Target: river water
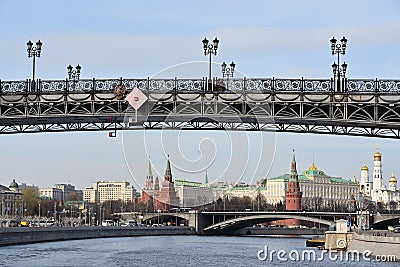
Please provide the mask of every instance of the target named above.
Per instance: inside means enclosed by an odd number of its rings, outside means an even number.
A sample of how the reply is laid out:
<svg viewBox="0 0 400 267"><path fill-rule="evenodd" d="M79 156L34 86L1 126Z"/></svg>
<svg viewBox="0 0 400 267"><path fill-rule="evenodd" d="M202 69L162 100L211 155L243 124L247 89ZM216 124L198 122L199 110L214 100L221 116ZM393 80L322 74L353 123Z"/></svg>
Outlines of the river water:
<svg viewBox="0 0 400 267"><path fill-rule="evenodd" d="M131 237L79 240L43 243L4 247L0 247L0 266L129 266L256 266L336 266L340 265L347 266L400 266L399 263L384 263L370 262L360 259L360 261L350 261L340 260L339 255L332 255L331 258L326 254L323 260L309 260L307 256L296 258L294 253L291 259L287 254L279 259L275 253L272 258L268 257L264 260L265 254L258 251L267 249L270 256L271 250L298 251L300 256L304 250L313 249L318 259L323 251L305 247L306 238L270 237L241 237L219 236L145 236L143 237Z"/></svg>

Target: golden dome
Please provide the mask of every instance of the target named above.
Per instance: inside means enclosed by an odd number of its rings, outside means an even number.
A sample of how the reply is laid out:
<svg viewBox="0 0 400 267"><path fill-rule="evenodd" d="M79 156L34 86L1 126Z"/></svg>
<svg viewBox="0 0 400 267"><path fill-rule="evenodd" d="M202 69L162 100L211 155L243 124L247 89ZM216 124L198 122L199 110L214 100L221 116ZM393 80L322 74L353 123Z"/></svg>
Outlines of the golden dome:
<svg viewBox="0 0 400 267"><path fill-rule="evenodd" d="M397 183L397 180L395 176L394 177L394 173L392 173L392 175L390 179L389 178L389 183Z"/></svg>
<svg viewBox="0 0 400 267"><path fill-rule="evenodd" d="M363 171L368 171L369 170L365 163L364 163L363 167L360 169Z"/></svg>
<svg viewBox="0 0 400 267"><path fill-rule="evenodd" d="M309 170L318 170L318 169L314 164L314 163L313 161L311 168L310 166Z"/></svg>
<svg viewBox="0 0 400 267"><path fill-rule="evenodd" d="M377 151L374 153L374 157L381 157L382 156L380 152L378 151Z"/></svg>
<svg viewBox="0 0 400 267"><path fill-rule="evenodd" d="M380 152L379 151L378 144L376 147L376 152L374 154L374 158L377 157L381 157L382 156Z"/></svg>

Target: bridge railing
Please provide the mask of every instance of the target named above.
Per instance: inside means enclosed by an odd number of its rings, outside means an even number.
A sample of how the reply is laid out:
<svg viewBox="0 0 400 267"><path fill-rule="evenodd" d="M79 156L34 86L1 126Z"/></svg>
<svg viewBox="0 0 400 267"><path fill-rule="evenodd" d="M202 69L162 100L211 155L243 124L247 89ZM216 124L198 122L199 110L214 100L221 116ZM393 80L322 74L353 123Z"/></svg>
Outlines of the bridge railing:
<svg viewBox="0 0 400 267"><path fill-rule="evenodd" d="M223 79L215 78L212 83L208 83L206 78L196 79L131 79L85 79L76 81L64 80L38 80L34 82L30 80L20 81L4 81L0 80L0 94L58 94L62 93L66 94L71 93L77 94L82 93L113 93L115 88L121 84L128 92L137 87L143 91L164 93L165 92L194 93L234 92L238 93L247 92L261 93L264 92L269 93L273 92L280 93L326 93L338 91L333 79L307 79L301 78L297 79L277 78L259 78ZM400 91L400 80L356 79L343 79L342 93L357 94L361 93L398 94Z"/></svg>

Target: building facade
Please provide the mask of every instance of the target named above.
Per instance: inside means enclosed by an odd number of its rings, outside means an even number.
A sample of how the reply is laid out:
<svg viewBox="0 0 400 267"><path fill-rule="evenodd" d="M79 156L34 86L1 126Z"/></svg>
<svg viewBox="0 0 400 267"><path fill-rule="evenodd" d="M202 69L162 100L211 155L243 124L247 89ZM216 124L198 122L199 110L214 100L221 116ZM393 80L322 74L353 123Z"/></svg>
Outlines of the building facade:
<svg viewBox="0 0 400 267"><path fill-rule="evenodd" d="M61 189L57 188L39 188L39 197L44 198L50 199L54 199L58 201L62 201L63 197L63 193Z"/></svg>
<svg viewBox="0 0 400 267"><path fill-rule="evenodd" d="M382 155L379 151L378 146L373 156L373 175L372 182L370 182L369 177L369 170L365 163L361 170L361 174L360 191L366 198L378 203L378 202L388 206L387 208L392 209L394 206L396 210L400 208L398 204L400 200L400 192L397 188L397 179L393 172L388 181L389 185L389 188L387 188L384 182L383 172L382 165Z"/></svg>
<svg viewBox="0 0 400 267"><path fill-rule="evenodd" d="M195 207L205 205L213 202L214 198L213 191L207 183L203 183L183 180L174 180L174 184L177 195L179 198L179 206L184 208L189 207Z"/></svg>
<svg viewBox="0 0 400 267"><path fill-rule="evenodd" d="M352 202L358 196L359 190L359 183L353 179L354 180L349 180L338 177L333 177L326 175L324 171L318 169L313 163L309 169L302 172L302 174L298 175L298 181L301 193L301 208L304 210L320 210L329 209L338 210L346 207L349 208ZM266 199L267 203L275 205L279 203L286 203L286 193L288 190L291 174L285 174L280 176L266 179L262 182L267 189L267 195Z"/></svg>
<svg viewBox="0 0 400 267"><path fill-rule="evenodd" d="M81 190L77 190L74 185L61 183L60 184L56 184L55 183L54 188L61 189L62 193L62 200L64 203L67 202L70 194L76 194L76 199L73 200L82 200L83 198L83 191Z"/></svg>
<svg viewBox="0 0 400 267"><path fill-rule="evenodd" d="M134 187L129 184L131 183L124 181L119 182L109 181L98 181L93 183L92 187L88 187L84 189L84 201L91 203L102 203L107 201L120 200L126 202L133 202L136 196L136 191Z"/></svg>
<svg viewBox="0 0 400 267"><path fill-rule="evenodd" d="M39 188L39 197L51 199L54 199L60 202L64 203L69 200L68 199L69 195L72 193L76 194L76 199L73 200L82 200L83 198L83 194L82 190L76 190L74 185L68 184L55 184L53 187L49 188Z"/></svg>
<svg viewBox="0 0 400 267"><path fill-rule="evenodd" d="M16 180L14 178L13 180L9 186L9 187L4 186L0 184L0 217L6 218L10 218L18 216L22 216L24 212L24 208L23 197L22 193L20 192L18 184L14 181Z"/></svg>

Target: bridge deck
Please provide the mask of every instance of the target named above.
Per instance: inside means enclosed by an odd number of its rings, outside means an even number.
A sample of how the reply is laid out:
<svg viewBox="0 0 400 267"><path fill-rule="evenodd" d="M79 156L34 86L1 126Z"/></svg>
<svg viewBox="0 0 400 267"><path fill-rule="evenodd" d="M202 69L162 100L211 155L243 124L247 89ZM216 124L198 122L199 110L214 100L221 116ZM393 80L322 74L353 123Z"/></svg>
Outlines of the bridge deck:
<svg viewBox="0 0 400 267"><path fill-rule="evenodd" d="M244 78L246 79L215 80L213 84L207 84L205 79L126 79L63 81L46 81L38 80L35 84L30 81L0 81L0 133L15 133L24 132L135 129L151 128L156 129L167 128L178 129L215 129L299 132L387 137L400 138L400 81L392 80L343 80L343 91L338 91L332 80L310 79ZM135 112L123 98L136 86L147 96L149 100L138 110L138 121L135 121Z"/></svg>

